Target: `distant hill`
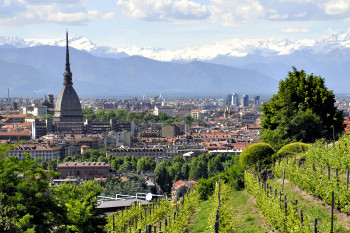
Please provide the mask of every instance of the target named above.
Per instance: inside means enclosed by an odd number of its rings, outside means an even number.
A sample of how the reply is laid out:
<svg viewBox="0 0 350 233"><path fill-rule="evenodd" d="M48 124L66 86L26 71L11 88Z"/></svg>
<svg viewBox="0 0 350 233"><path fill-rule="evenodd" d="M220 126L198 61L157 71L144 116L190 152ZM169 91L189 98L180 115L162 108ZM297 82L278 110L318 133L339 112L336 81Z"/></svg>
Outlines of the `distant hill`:
<svg viewBox="0 0 350 233"><path fill-rule="evenodd" d="M71 69L73 74L73 82L79 96L111 96L161 93L167 93L175 95L202 95L225 94L234 92L247 93L269 94L276 91L278 82L267 75L247 68L236 68L228 66L195 61L184 64L161 62L138 56L132 56L118 59L112 58L97 57L87 52L70 48ZM11 96L42 96L52 92L56 97L62 87L65 58L65 48L55 46L35 46L22 48L0 47L0 96L7 96L7 87L11 87Z"/></svg>

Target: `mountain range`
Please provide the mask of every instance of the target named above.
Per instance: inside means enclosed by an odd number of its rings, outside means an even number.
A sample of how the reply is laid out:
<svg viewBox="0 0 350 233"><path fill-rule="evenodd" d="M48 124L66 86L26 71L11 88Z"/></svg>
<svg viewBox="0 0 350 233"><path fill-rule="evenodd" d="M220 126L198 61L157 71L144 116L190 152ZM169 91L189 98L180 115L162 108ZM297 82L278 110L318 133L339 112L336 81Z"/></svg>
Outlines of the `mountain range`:
<svg viewBox="0 0 350 233"><path fill-rule="evenodd" d="M129 48L114 48L103 46L99 46L82 36L75 36L70 39L72 72L74 85L79 95L86 96L108 96L152 94L161 92L176 95L223 95L234 92L243 93L270 94L276 93L278 81L286 77L292 66L323 77L328 87L338 93L349 93L350 79L346 78L350 75L350 33L335 33L318 39L293 41L289 40L242 40L234 39L200 47L187 48L180 50L129 47ZM9 86L17 96L23 95L34 96L43 95L47 93L58 93L62 85L62 74L64 70L65 40L39 40L25 39L18 37L0 37L0 97Z"/></svg>

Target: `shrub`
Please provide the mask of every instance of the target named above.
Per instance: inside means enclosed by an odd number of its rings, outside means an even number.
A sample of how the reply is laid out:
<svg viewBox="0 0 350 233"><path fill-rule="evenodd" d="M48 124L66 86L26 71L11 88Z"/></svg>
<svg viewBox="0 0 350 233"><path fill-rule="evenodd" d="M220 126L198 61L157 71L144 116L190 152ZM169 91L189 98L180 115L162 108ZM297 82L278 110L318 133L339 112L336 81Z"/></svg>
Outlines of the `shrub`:
<svg viewBox="0 0 350 233"><path fill-rule="evenodd" d="M312 146L310 145L305 143L299 142L294 142L296 143L291 143L283 147L276 153L275 158L279 158L288 157L301 153L305 152Z"/></svg>
<svg viewBox="0 0 350 233"><path fill-rule="evenodd" d="M240 163L243 168L249 167L253 166L257 164L264 165L270 164L272 161L272 156L275 152L273 148L268 144L264 143L257 143L249 146L245 149L243 151L240 156Z"/></svg>
<svg viewBox="0 0 350 233"><path fill-rule="evenodd" d="M212 177L208 179L201 178L198 182L197 187L197 191L199 192L200 198L200 199L205 200L207 200L209 196L211 196L213 193L215 189L215 184L217 180L217 177Z"/></svg>

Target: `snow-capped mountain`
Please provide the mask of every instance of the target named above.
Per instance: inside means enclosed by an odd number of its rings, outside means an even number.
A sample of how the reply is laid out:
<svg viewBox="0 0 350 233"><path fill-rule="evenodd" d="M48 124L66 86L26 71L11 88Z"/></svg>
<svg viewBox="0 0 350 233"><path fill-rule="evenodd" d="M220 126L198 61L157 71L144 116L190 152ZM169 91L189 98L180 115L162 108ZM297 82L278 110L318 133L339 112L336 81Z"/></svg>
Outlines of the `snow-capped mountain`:
<svg viewBox="0 0 350 233"><path fill-rule="evenodd" d="M68 39L70 46L80 50L86 51L96 56L118 58L136 55L160 61L175 61L187 62L195 60L204 61L209 61L220 56L236 58L245 57L249 55L257 55L265 57L285 55L289 55L297 51L306 50L313 54L326 54L336 49L350 48L350 33L338 32L323 37L318 39L309 39L294 41L287 39L279 40L271 39L267 40L255 39L247 40L233 39L224 41L220 41L216 43L199 47L189 47L182 49L176 50L152 48L141 48L132 46L125 48L114 48L106 46L99 46L85 37L81 36L74 36ZM48 40L23 39L19 37L0 37L0 46L12 46L20 48L27 47L31 47L43 45L60 46L65 46L65 39L55 40L54 39Z"/></svg>
<svg viewBox="0 0 350 233"><path fill-rule="evenodd" d="M201 90L207 93L218 92L257 92L272 93L277 89L278 80L284 79L293 66L322 77L326 79L326 85L336 93L349 93L350 79L350 33L334 33L321 38L293 41L288 39L278 40L245 40L233 39L199 47L190 47L178 50L130 47L126 48L115 48L104 46L100 46L81 36L75 36L68 39L72 50L72 61L75 77L87 83L83 91L89 90L97 85L94 81L98 80L99 85L104 78L102 89L111 88L110 93L116 90L116 87L110 84L116 82L123 88L119 91L126 91L129 86L134 86L128 80L132 80L148 90L165 91L172 87L184 91ZM52 39L44 40L25 39L18 37L0 37L0 74L6 78L11 70L14 88L18 80L26 80L30 77L47 76L55 77L55 81L61 79L56 75L61 74L63 64L58 65L57 61L64 61L64 53L65 39L56 40ZM34 83L46 83L40 79ZM1 86L6 87L7 78ZM181 83L175 85L175 83L182 79ZM49 65L48 57L52 57ZM199 88L198 83L204 84ZM127 92L132 94L132 89ZM115 59L103 59L106 57Z"/></svg>

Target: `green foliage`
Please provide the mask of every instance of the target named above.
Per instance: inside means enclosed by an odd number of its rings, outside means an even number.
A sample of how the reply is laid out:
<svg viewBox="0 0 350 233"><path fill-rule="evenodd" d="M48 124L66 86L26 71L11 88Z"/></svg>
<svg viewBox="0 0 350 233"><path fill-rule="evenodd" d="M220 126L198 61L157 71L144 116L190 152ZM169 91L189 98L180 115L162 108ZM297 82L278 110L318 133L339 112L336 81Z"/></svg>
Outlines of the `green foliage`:
<svg viewBox="0 0 350 233"><path fill-rule="evenodd" d="M143 193L147 192L147 188L145 182L145 180L140 177L136 176L127 176L128 180L124 182L123 183L119 177L113 178L108 178L106 183L105 186L104 190L101 195L106 196L113 197L117 194L134 195L139 192Z"/></svg>
<svg viewBox="0 0 350 233"><path fill-rule="evenodd" d="M156 162L150 158L148 157L144 157L140 159L139 159L137 163L137 171L142 172L150 172L154 171L156 164Z"/></svg>
<svg viewBox="0 0 350 233"><path fill-rule="evenodd" d="M276 154L276 158L281 158L285 157L289 156L288 157L301 153L306 152L311 146L311 145L299 142L294 142L296 143L291 143L286 145L279 150Z"/></svg>
<svg viewBox="0 0 350 233"><path fill-rule="evenodd" d="M197 189L198 192L201 200L207 200L209 196L211 196L214 192L215 188L215 184L217 180L217 177L212 177L208 179L206 179L202 178L198 180Z"/></svg>
<svg viewBox="0 0 350 233"><path fill-rule="evenodd" d="M329 180L328 177L328 173L326 169L320 169L320 167L315 165L315 170L311 164L306 164L299 166L299 163L293 163L290 158L288 163L285 158L281 163L276 163L274 171L274 175L279 178L283 176L283 172L285 168L285 177L304 190L313 195L319 197L324 200L325 203L331 205L332 196L331 195L333 190L335 193L335 207L348 214L350 214L350 194L347 190L346 180L343 180L338 176L331 175Z"/></svg>
<svg viewBox="0 0 350 233"><path fill-rule="evenodd" d="M47 194L49 190L49 180L54 174L54 172L46 172L37 164L39 160L31 160L31 157L27 153L24 159L20 160L13 156L4 158L2 155L12 147L7 145L0 145L0 218L0 232L22 232L29 231L48 232L54 227L55 223L60 221L61 210L54 200Z"/></svg>
<svg viewBox="0 0 350 233"><path fill-rule="evenodd" d="M97 196L101 193L103 189L100 185L93 181L86 181L83 185L79 185L68 183L53 188L53 192L52 196L58 200L60 206L62 206L66 215L62 225L58 226L60 231L64 231L84 233L92 232L103 232L103 228L105 223L105 219L100 217L102 211L96 208L97 202Z"/></svg>
<svg viewBox="0 0 350 233"><path fill-rule="evenodd" d="M255 166L255 165L260 164L264 165L271 163L272 159L272 156L275 152L273 148L268 144L264 143L256 143L251 145L244 149L242 153L240 155L240 163L243 168Z"/></svg>
<svg viewBox="0 0 350 233"><path fill-rule="evenodd" d="M53 116L50 114L46 114L46 115L42 117L45 119L53 119Z"/></svg>
<svg viewBox="0 0 350 233"><path fill-rule="evenodd" d="M157 165L154 171L155 175L155 179L156 181L161 187L164 192L170 192L172 184L172 178L169 173L166 161L162 161L161 163L157 164Z"/></svg>
<svg viewBox="0 0 350 233"><path fill-rule="evenodd" d="M230 185L236 190L240 190L244 189L244 169L237 163L230 167L225 173L225 178Z"/></svg>
<svg viewBox="0 0 350 233"><path fill-rule="evenodd" d="M109 110L106 112L103 110L98 110L95 114L92 109L87 108L83 110L83 115L85 119L100 121L109 121L110 119L124 121L146 122L153 122L158 123L171 124L175 122L181 122L183 121L190 125L195 121L191 116L181 116L171 117L164 113L160 113L158 117L154 115L149 113L132 112L128 112L122 109L118 109L117 111Z"/></svg>
<svg viewBox="0 0 350 233"><path fill-rule="evenodd" d="M288 73L288 77L284 80L280 81L278 93L273 96L269 103L263 105L262 109L263 115L261 123L262 127L261 139L265 142L269 143L278 149L291 142L301 141L306 143L313 142L319 138L332 138L333 127L337 135L342 133L344 129L343 120L343 112L337 110L334 105L335 101L335 97L332 91L329 91L325 85L325 80L318 76L312 74L308 75L303 70L299 71L293 66L293 71Z"/></svg>
<svg viewBox="0 0 350 233"><path fill-rule="evenodd" d="M215 176L224 170L224 167L222 163L221 162L219 157L215 157L208 161L208 176L211 177Z"/></svg>
<svg viewBox="0 0 350 233"><path fill-rule="evenodd" d="M128 232L137 233L139 229L145 229L145 225L156 225L160 222L164 223L164 219L169 219L167 228L162 224L162 232L180 233L184 232L184 230L189 224L188 220L198 206L199 202L199 198L197 192L191 190L188 194L179 200L174 200L171 203L167 198L162 198L153 203L153 206L149 205L147 206L137 205L133 205L129 208L122 211L118 211L112 215L108 217L108 223L104 229L113 232L117 229L120 231L119 229L123 229L125 224L125 231ZM173 217L174 212L176 212L175 220ZM136 227L135 220L138 222Z"/></svg>
<svg viewBox="0 0 350 233"><path fill-rule="evenodd" d="M295 205L293 205L290 201L287 205L287 211L288 215L286 217L284 206L280 201L279 197L271 193L266 194L265 190L261 186L251 173L246 172L245 175L245 182L246 188L255 198L257 206L268 220L270 224L276 228L280 232L300 232L311 233L313 229L312 226L311 219L304 215L304 222L301 226L299 213Z"/></svg>

